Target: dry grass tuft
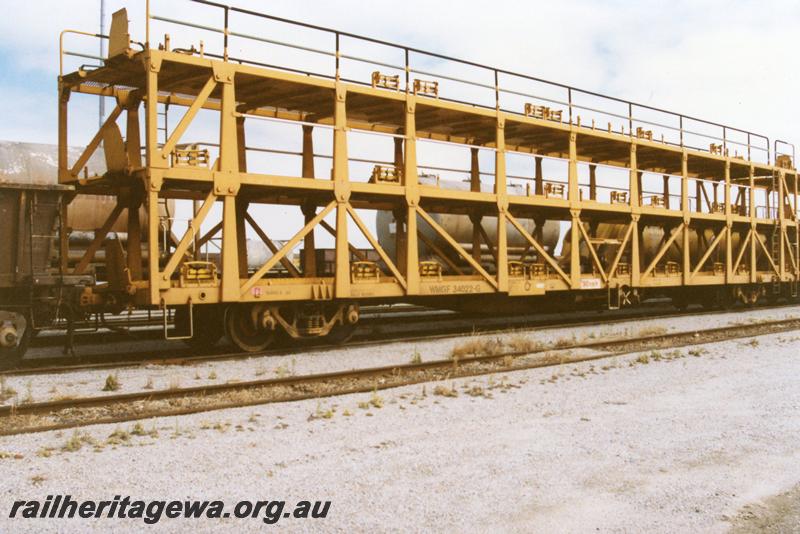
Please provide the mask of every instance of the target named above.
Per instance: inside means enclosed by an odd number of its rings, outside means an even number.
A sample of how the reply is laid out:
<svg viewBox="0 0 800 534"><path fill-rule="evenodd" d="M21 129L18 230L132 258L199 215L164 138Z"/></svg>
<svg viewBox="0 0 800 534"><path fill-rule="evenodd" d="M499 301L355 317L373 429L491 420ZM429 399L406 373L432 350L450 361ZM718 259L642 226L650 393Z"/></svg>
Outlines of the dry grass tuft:
<svg viewBox="0 0 800 534"><path fill-rule="evenodd" d="M374 407L379 409L383 407L384 401L382 397L377 394L377 387L372 393L371 398L370 396L369 404Z"/></svg>
<svg viewBox="0 0 800 534"><path fill-rule="evenodd" d="M529 353L541 350L541 344L534 340L522 335L518 335L508 340L508 345L514 352L521 353Z"/></svg>
<svg viewBox="0 0 800 534"><path fill-rule="evenodd" d="M120 428L116 428L109 436L105 442L109 445L120 445L129 442L131 438L131 434L128 432Z"/></svg>
<svg viewBox="0 0 800 534"><path fill-rule="evenodd" d="M666 327L654 326L650 326L642 328L638 331L638 335L642 337L664 335L667 331Z"/></svg>
<svg viewBox="0 0 800 534"><path fill-rule="evenodd" d="M8 399L17 395L17 391L6 383L5 377L0 376L0 401L4 401Z"/></svg>
<svg viewBox="0 0 800 534"><path fill-rule="evenodd" d="M457 397L458 393L454 387L452 388L442 385L437 385L434 389L433 394L438 396L451 397Z"/></svg>
<svg viewBox="0 0 800 534"><path fill-rule="evenodd" d="M451 351L450 358L455 361L465 357L474 356L489 356L501 354L503 350L503 343L498 339L476 338L456 346Z"/></svg>
<svg viewBox="0 0 800 534"><path fill-rule="evenodd" d="M117 391L122 387L117 374L111 374L106 377L105 383L101 391Z"/></svg>
<svg viewBox="0 0 800 534"><path fill-rule="evenodd" d="M65 452L76 452L80 450L84 444L94 445L96 442L88 433L82 433L77 430L75 430L73 434L65 443L62 447L61 450Z"/></svg>

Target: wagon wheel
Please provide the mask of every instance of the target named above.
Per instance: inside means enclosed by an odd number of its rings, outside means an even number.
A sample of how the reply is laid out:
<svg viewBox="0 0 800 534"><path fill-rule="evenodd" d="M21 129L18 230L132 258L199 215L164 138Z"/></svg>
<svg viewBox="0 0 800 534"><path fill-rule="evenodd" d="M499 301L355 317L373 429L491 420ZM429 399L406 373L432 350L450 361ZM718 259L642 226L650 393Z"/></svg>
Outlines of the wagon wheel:
<svg viewBox="0 0 800 534"><path fill-rule="evenodd" d="M184 343L194 350L199 351L212 347L218 343L225 333L224 328L224 318L219 307L210 305L199 305L193 307L192 313L193 323L193 338L183 339ZM188 306L182 306L176 309L174 322L175 328L180 335L189 335L189 313Z"/></svg>
<svg viewBox="0 0 800 534"><path fill-rule="evenodd" d="M246 352L259 352L264 350L274 343L278 336L276 330L271 330L263 328L254 322L251 312L251 306L233 304L226 309L225 316L225 331L229 339L240 349Z"/></svg>
<svg viewBox="0 0 800 534"><path fill-rule="evenodd" d="M16 347L8 347L0 348L0 370L6 370L18 367L28 347L29 342L31 338L31 332L32 328L26 327L21 337L18 341ZM26 324L31 324L28 320Z"/></svg>

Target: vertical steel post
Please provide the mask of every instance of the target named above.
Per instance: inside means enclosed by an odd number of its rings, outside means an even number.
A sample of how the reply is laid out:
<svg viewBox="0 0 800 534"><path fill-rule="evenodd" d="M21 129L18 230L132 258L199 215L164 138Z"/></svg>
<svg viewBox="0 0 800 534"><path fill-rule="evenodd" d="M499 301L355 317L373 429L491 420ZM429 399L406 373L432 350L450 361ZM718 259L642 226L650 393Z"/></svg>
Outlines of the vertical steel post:
<svg viewBox="0 0 800 534"><path fill-rule="evenodd" d="M630 202L632 214L631 255L631 282L632 286L638 286L640 281L640 266L639 249L640 235L639 231L640 203L641 193L639 185L640 181L638 169L637 156L637 145L633 141L630 146Z"/></svg>
<svg viewBox="0 0 800 534"><path fill-rule="evenodd" d="M418 177L416 142L415 107L416 97L409 92L406 97L405 122L405 163L404 167L406 179L405 190L407 212L406 219L407 230L406 267L407 295L419 294L420 288L419 263L417 224L417 208L420 199Z"/></svg>
<svg viewBox="0 0 800 534"><path fill-rule="evenodd" d="M724 196L726 225L725 250L725 280L726 284L732 283L733 269L732 238L732 229L733 221L731 205L731 187L730 164L730 159L726 156L724 172Z"/></svg>
<svg viewBox="0 0 800 534"><path fill-rule="evenodd" d="M749 211L750 222L752 234L750 244L750 283L756 283L757 279L757 257L756 240L760 238L757 232L757 212L756 207L754 165L751 163L749 167L749 200L750 204Z"/></svg>
<svg viewBox="0 0 800 534"><path fill-rule="evenodd" d="M496 253L498 292L508 292L508 259L507 236L507 215L509 204L507 194L506 157L505 132L504 133L505 118L498 113L496 133L495 172L495 192L498 208Z"/></svg>
<svg viewBox="0 0 800 534"><path fill-rule="evenodd" d="M570 234L571 238L570 261L570 280L571 288L575 289L579 288L581 275L580 260L580 239L581 231L578 226L582 224L580 220L580 199L578 182L577 161L577 132L570 132L569 143L568 182L568 199L570 208L571 220L571 227Z"/></svg>
<svg viewBox="0 0 800 534"><path fill-rule="evenodd" d="M302 178L315 179L313 136L313 126L309 125L302 125ZM303 275L306 277L313 277L317 276L315 239L315 233L313 229L304 237L303 254ZM316 204L307 201L301 208L304 215L306 225L316 216Z"/></svg>
<svg viewBox="0 0 800 534"><path fill-rule="evenodd" d="M100 17L99 32L100 36L105 35L105 0L100 0ZM102 95L98 97L99 103L99 117L98 128L101 128L105 120L105 99ZM105 44L105 39L101 37L99 39L99 55L102 59L106 57Z"/></svg>
<svg viewBox="0 0 800 534"><path fill-rule="evenodd" d="M399 271L405 276L407 267L406 260L407 239L406 228L406 221L407 211L404 206L403 208L394 210L393 214L395 222L395 263ZM399 137L394 137L394 166L401 174L401 184L405 185L407 181L404 161L403 142L403 138Z"/></svg>
<svg viewBox="0 0 800 534"><path fill-rule="evenodd" d="M472 256L477 262L481 263L481 237L480 228L482 216L477 212L471 215L471 220L473 229L472 236ZM470 175L470 191L475 192L480 192L480 179L479 156L479 149L476 147L470 147L471 156Z"/></svg>
<svg viewBox="0 0 800 534"><path fill-rule="evenodd" d="M245 240L245 235L238 236L238 230L241 226L240 220L243 216L241 202L236 202L239 191L239 155L236 117L235 112L235 93L233 76L229 75L220 79L222 92L220 105L219 170L215 178L215 193L223 196L222 243L222 269L221 300L227 302L239 301L241 291L240 287L239 242Z"/></svg>
<svg viewBox="0 0 800 534"><path fill-rule="evenodd" d="M348 148L347 144L346 88L337 81L335 93L334 117L333 152L334 159L333 166L334 193L337 202L336 211L336 231L335 254L336 258L335 279L335 294L337 298L345 298L350 296L350 258L347 222L347 208L350 196ZM337 35L337 51L338 49L338 33Z"/></svg>
<svg viewBox="0 0 800 534"><path fill-rule="evenodd" d="M681 157L681 206L683 217L682 256L682 283L687 286L690 281L691 267L690 234L691 211L689 201L688 166L688 154L684 148Z"/></svg>
<svg viewBox="0 0 800 534"><path fill-rule="evenodd" d="M535 156L535 195L543 195L544 193L543 188L543 158L540 156Z"/></svg>

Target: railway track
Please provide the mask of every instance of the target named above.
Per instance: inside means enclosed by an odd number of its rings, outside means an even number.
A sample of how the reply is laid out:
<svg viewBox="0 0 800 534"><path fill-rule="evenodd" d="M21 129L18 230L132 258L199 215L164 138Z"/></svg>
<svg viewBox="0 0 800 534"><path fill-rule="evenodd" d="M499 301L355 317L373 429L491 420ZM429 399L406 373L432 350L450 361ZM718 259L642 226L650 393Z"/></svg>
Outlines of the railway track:
<svg viewBox="0 0 800 534"><path fill-rule="evenodd" d="M388 332L385 323L377 323L383 328L366 327L346 346L356 348L376 346L389 342L414 342L429 341L466 333L490 334L506 331L510 328L543 329L555 326L587 326L613 324L638 319L698 316L720 313L714 310L696 310L685 312L675 312L671 305L655 305L603 314L599 320L596 312L588 312L542 316L505 317L495 318L494 322L503 326L486 327L488 320L482 316L478 322L476 316L455 314L430 316L426 315L416 321L405 318L403 324L406 328L423 325L430 330L424 334L410 335L403 332ZM197 354L186 348L172 346L167 353L153 356L153 351L129 351L108 355L95 355L87 357L77 364L66 358L27 360L17 369L0 372L0 376L7 376L54 374L85 370L98 370L150 365L187 365L212 361L223 361L255 357L288 355L294 353L297 347L281 347L257 353L213 350L204 354ZM332 344L305 344L301 347L318 352L340 350L343 346ZM796 306L794 303L769 307L775 309ZM423 308L407 311L421 313Z"/></svg>
<svg viewBox="0 0 800 534"><path fill-rule="evenodd" d="M63 429L96 424L118 423L155 417L173 416L276 402L294 401L381 390L432 381L479 376L494 373L579 363L651 350L670 349L800 330L800 319L783 319L684 332L650 335L634 338L594 340L541 347L528 347L523 350L492 350L487 354L477 354L455 360L448 359L354 370L193 387L80 398L0 407L0 436ZM576 355L572 352L579 349L592 350L590 354Z"/></svg>

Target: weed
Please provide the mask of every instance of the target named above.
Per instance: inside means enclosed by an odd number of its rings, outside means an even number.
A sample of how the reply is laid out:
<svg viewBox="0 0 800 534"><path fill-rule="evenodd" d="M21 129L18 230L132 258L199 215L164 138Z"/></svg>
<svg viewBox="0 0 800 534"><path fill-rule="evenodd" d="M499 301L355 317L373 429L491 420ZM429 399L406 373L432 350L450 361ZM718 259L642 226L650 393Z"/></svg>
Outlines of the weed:
<svg viewBox="0 0 800 534"><path fill-rule="evenodd" d="M457 391L453 388L448 387L443 385L437 385L434 389L433 394L438 396L451 397L457 397L458 395Z"/></svg>
<svg viewBox="0 0 800 534"><path fill-rule="evenodd" d="M176 376L175 376L170 379L168 389L173 390L181 389L180 388L181 384L180 383L180 378Z"/></svg>
<svg viewBox="0 0 800 534"><path fill-rule="evenodd" d="M334 411L329 407L323 407L321 402L318 402L315 410L308 418L309 422L316 419L332 419L334 415Z"/></svg>
<svg viewBox="0 0 800 534"><path fill-rule="evenodd" d="M754 338L745 344L754 348L759 346L759 340L758 340Z"/></svg>
<svg viewBox="0 0 800 534"><path fill-rule="evenodd" d="M104 386L103 385L102 391L117 391L122 387L117 374L109 374L106 378Z"/></svg>
<svg viewBox="0 0 800 534"><path fill-rule="evenodd" d="M116 428L109 436L105 442L109 445L120 445L124 443L128 443L130 440L130 433L120 428Z"/></svg>
<svg viewBox="0 0 800 534"><path fill-rule="evenodd" d="M650 362L650 358L647 354L643 354L639 356L638 356L635 361L636 363L645 364L649 364Z"/></svg>
<svg viewBox="0 0 800 534"><path fill-rule="evenodd" d="M502 351L502 342L498 339L473 338L469 341L454 347L451 351L450 358L456 362L462 358L469 356L488 356L500 354Z"/></svg>
<svg viewBox="0 0 800 534"><path fill-rule="evenodd" d="M699 348L697 349L689 349L688 354L695 357L699 357L707 353L706 349Z"/></svg>
<svg viewBox="0 0 800 534"><path fill-rule="evenodd" d="M642 328L638 332L639 337L655 336L662 335L668 331L665 327L657 326L650 326Z"/></svg>
<svg viewBox="0 0 800 534"><path fill-rule="evenodd" d="M522 335L518 335L507 341L508 345L515 353L529 353L541 350L541 345L534 340Z"/></svg>
<svg viewBox="0 0 800 534"><path fill-rule="evenodd" d="M558 349L559 348L564 348L572 346L575 342L574 335L572 338L568 338L564 337L558 339L553 343L553 347Z"/></svg>
<svg viewBox="0 0 800 534"><path fill-rule="evenodd" d="M154 385L152 377L148 377L146 384L143 387L143 389L150 390L154 388Z"/></svg>
<svg viewBox="0 0 800 534"><path fill-rule="evenodd" d="M45 481L46 477L42 475L35 475L30 478L31 483L35 486L41 485L41 483Z"/></svg>
<svg viewBox="0 0 800 534"><path fill-rule="evenodd" d="M208 379L211 380L215 380L217 379L217 375L215 371L213 369L208 375Z"/></svg>
<svg viewBox="0 0 800 534"><path fill-rule="evenodd" d="M422 363L422 358L420 353L415 347L415 349L411 357L410 363L413 364L418 364Z"/></svg>
<svg viewBox="0 0 800 534"><path fill-rule="evenodd" d="M347 417L352 416L352 413L347 409L345 409L342 413L342 415Z"/></svg>
<svg viewBox="0 0 800 534"><path fill-rule="evenodd" d="M53 452L55 449L51 447L41 447L41 448L37 450L36 455L39 457L47 458L51 457Z"/></svg>
<svg viewBox="0 0 800 534"><path fill-rule="evenodd" d="M17 391L6 383L5 377L0 376L0 401L6 400L17 395Z"/></svg>
<svg viewBox="0 0 800 534"><path fill-rule="evenodd" d="M199 373L199 371L195 370L194 380L201 380L202 378Z"/></svg>
<svg viewBox="0 0 800 534"><path fill-rule="evenodd" d="M382 408L384 404L383 398L377 394L377 388L373 390L373 391L369 401L369 404L378 409Z"/></svg>
<svg viewBox="0 0 800 534"><path fill-rule="evenodd" d="M95 440L89 435L85 433L80 433L79 431L75 430L71 437L68 439L62 447L62 451L69 452L75 452L81 449L84 444L95 444Z"/></svg>
<svg viewBox="0 0 800 534"><path fill-rule="evenodd" d="M369 409L370 405L370 403L365 401L362 401L357 403L358 408L366 410Z"/></svg>
<svg viewBox="0 0 800 534"><path fill-rule="evenodd" d="M278 378L284 378L291 375L289 368L285 365L281 365L275 369L275 373Z"/></svg>
<svg viewBox="0 0 800 534"><path fill-rule="evenodd" d="M33 395L32 392L32 383L33 382L29 381L26 384L26 395L24 399L21 401L24 403L33 403L34 401Z"/></svg>
<svg viewBox="0 0 800 534"><path fill-rule="evenodd" d="M484 396L485 392L482 386L478 385L473 385L473 386L467 389L466 393L471 396L474 397L480 397Z"/></svg>
<svg viewBox="0 0 800 534"><path fill-rule="evenodd" d="M142 424L140 422L136 422L130 431L130 435L143 436L147 434Z"/></svg>

